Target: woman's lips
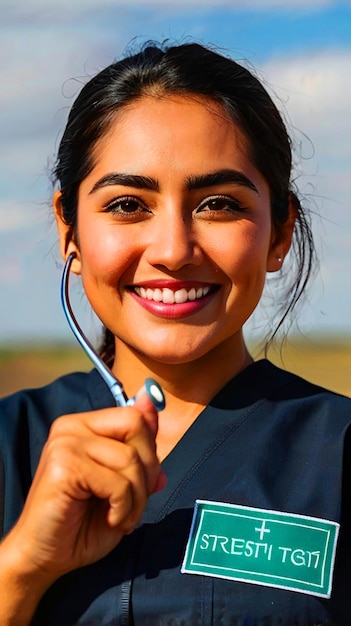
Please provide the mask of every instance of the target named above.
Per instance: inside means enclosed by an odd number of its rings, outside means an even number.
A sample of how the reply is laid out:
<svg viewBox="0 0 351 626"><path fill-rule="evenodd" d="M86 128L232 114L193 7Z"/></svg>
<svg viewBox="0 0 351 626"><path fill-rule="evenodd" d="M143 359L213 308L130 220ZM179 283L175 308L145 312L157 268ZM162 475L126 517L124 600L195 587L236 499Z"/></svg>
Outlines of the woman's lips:
<svg viewBox="0 0 351 626"><path fill-rule="evenodd" d="M213 284L206 284L200 285L190 284L186 285L178 283L177 286L152 286L148 285L140 286L134 286L129 289L129 293L138 301L141 306L150 312L158 316L170 319L183 318L193 314L203 309L220 286Z"/></svg>

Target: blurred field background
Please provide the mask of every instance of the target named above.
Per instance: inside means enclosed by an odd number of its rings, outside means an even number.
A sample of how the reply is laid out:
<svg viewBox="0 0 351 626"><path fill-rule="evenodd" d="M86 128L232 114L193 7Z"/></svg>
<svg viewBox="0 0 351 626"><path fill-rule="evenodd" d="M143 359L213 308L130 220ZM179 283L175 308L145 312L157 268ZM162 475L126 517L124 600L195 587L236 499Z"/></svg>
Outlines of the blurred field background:
<svg viewBox="0 0 351 626"><path fill-rule="evenodd" d="M291 339L283 347L282 352L278 349L271 349L268 355L271 361L307 379L324 387L351 397L351 337L308 337L302 338ZM93 367L80 348L73 345L58 345L9 347L9 346L0 347L0 398L20 389L41 386L53 380L62 374L74 371L87 371ZM255 346L249 346L256 359L261 356Z"/></svg>

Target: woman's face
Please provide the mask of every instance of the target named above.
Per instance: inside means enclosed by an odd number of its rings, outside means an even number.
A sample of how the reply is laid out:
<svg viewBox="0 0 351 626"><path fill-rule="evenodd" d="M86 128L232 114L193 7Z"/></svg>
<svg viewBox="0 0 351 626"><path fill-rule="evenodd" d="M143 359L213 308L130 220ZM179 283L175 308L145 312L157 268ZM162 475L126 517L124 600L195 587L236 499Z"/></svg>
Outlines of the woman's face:
<svg viewBox="0 0 351 626"><path fill-rule="evenodd" d="M242 326L255 308L261 296L267 270L273 271L279 268L279 251L273 245L269 188L264 178L249 160L243 135L220 106L210 101L175 96L156 99L146 96L120 112L94 150L95 166L79 188L77 228L79 247L75 268L81 275L87 296L95 312L116 337L117 355L120 348L162 363L180 363L193 361L214 350L229 349L234 353L241 340ZM71 241L69 252L76 247Z"/></svg>

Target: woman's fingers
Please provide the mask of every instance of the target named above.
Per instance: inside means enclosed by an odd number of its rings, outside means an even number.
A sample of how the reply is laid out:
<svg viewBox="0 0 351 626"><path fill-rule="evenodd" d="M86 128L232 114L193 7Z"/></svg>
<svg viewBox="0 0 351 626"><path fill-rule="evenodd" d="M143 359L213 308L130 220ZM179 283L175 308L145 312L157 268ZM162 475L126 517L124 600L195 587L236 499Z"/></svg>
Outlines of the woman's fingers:
<svg viewBox="0 0 351 626"><path fill-rule="evenodd" d="M148 495L152 494L161 469L156 454L155 438L157 430L157 413L151 402L147 397L142 399L148 410L147 414L142 414L136 405L132 407L123 407L116 409L104 409L93 414L89 413L66 416L55 421L48 440L48 447L52 439L55 443L62 438L70 437L84 442L86 453L99 463L108 465L116 471L120 471L124 468L139 462L144 471ZM119 446L124 443L124 447Z"/></svg>
<svg viewBox="0 0 351 626"><path fill-rule="evenodd" d="M134 407L140 411L143 415L149 426L151 430L154 434L156 436L158 425L158 414L154 404L152 402L146 391L145 387L142 387L137 393L135 397L135 402Z"/></svg>
<svg viewBox="0 0 351 626"><path fill-rule="evenodd" d="M57 419L53 424L43 451L22 515L13 533L18 545L26 538L23 543L27 561L42 569L47 569L54 576L97 560L109 552L118 542L124 534L131 531L137 524L145 507L149 495L165 484L156 453L157 412L145 394L141 393L133 407L121 407L65 416Z"/></svg>

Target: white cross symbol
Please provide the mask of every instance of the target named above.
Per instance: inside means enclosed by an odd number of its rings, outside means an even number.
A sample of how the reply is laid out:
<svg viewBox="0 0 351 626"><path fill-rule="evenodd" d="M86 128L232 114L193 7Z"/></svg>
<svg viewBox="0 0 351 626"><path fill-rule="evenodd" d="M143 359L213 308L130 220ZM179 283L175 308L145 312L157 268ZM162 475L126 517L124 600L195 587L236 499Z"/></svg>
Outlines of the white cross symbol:
<svg viewBox="0 0 351 626"><path fill-rule="evenodd" d="M259 528L255 528L256 533L257 532L260 532L260 541L262 541L265 533L269 533L271 532L270 530L265 528L265 520L262 520L262 526Z"/></svg>

